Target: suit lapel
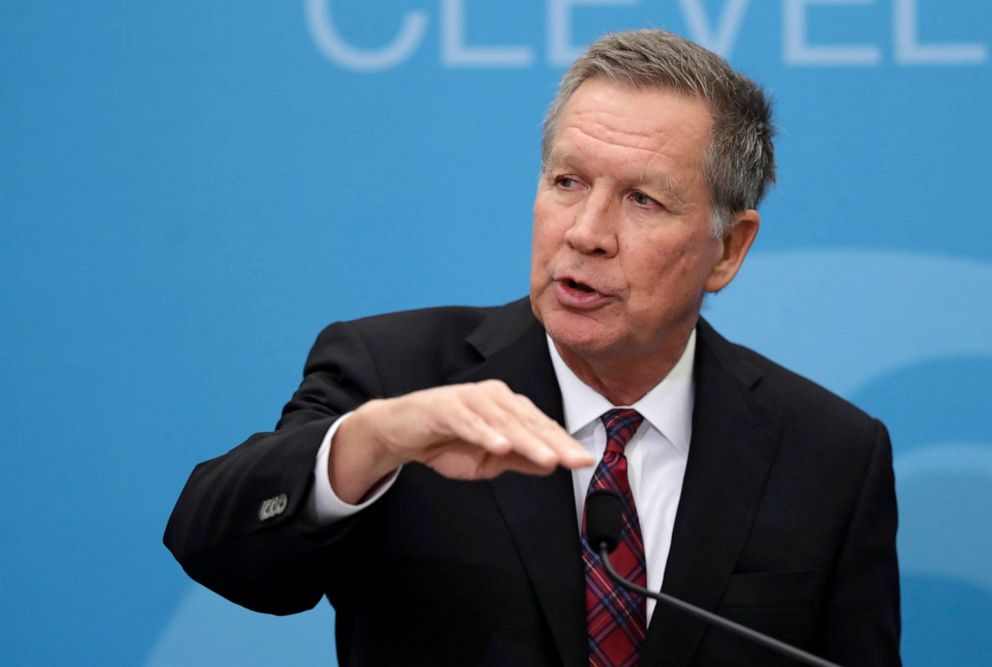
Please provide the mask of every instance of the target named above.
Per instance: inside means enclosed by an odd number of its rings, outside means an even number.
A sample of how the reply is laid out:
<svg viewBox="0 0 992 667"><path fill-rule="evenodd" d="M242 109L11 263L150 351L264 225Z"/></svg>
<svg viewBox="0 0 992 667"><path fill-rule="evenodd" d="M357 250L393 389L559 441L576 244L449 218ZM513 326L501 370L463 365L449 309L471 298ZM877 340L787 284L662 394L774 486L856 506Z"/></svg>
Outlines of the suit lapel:
<svg viewBox="0 0 992 667"><path fill-rule="evenodd" d="M583 573L571 475L569 471L559 468L549 478L506 473L488 483L513 538L564 664L568 667L577 667L587 664ZM532 315L526 299L498 310L467 339L486 358L482 363L452 378L452 382L468 382L486 379L500 379L516 392L526 395L545 413L560 423L564 422L560 392L547 349L544 331Z"/></svg>
<svg viewBox="0 0 992 667"><path fill-rule="evenodd" d="M750 393L761 377L736 359L731 346L701 319L697 341L692 442L662 591L711 611L715 610L744 545L760 500L761 492L778 445L778 427ZM570 472L560 469L546 478L507 473L488 483L510 531L565 666L576 667L587 665L584 590L584 581ZM560 392L547 350L545 333L532 315L525 299L494 312L467 340L485 358L480 364L451 378L452 383L501 379L515 391L528 396L541 410L562 424L564 420ZM654 610L642 656L642 665L686 665L691 662L708 627L660 604Z"/></svg>
<svg viewBox="0 0 992 667"><path fill-rule="evenodd" d="M696 389L691 446L662 591L708 610L715 610L744 545L757 509L765 479L778 446L778 429L752 397L751 390L760 380L760 376L734 359L731 346L700 319L695 375ZM708 626L659 603L653 614L642 656L643 665L688 665L691 661Z"/></svg>

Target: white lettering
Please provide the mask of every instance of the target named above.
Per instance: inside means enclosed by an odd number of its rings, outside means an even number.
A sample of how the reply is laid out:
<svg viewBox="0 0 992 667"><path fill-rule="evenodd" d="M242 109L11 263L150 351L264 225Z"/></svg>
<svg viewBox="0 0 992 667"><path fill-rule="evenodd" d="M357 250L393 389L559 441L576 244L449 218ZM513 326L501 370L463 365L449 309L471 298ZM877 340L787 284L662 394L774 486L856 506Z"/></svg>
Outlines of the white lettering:
<svg viewBox="0 0 992 667"><path fill-rule="evenodd" d="M531 49L522 46L512 47L478 47L473 49L466 46L465 41L463 0L443 0L441 21L442 61L448 67L526 67L532 64L534 58Z"/></svg>
<svg viewBox="0 0 992 667"><path fill-rule="evenodd" d="M918 40L918 10L916 0L895 0L894 26L895 60L900 63L909 64L984 64L988 58L987 48L983 44L971 43L920 44Z"/></svg>
<svg viewBox="0 0 992 667"><path fill-rule="evenodd" d="M345 42L334 29L328 0L305 0L307 25L312 37L320 50L330 59L347 68L360 71L374 71L387 69L393 67L410 56L419 45L423 37L428 20L424 12L409 12L404 18L402 28L398 37L386 47L375 51L358 49Z"/></svg>
<svg viewBox="0 0 992 667"><path fill-rule="evenodd" d="M724 3L722 11L717 23L715 32L711 29L702 0L680 0L681 8L689 29L690 37L695 41L725 58L729 57L739 31L749 0L732 0L728 3Z"/></svg>
<svg viewBox="0 0 992 667"><path fill-rule="evenodd" d="M548 59L551 64L557 66L567 66L582 53L583 47L571 45L571 7L576 6L628 6L637 4L637 0L548 0L547 8L548 48Z"/></svg>
<svg viewBox="0 0 992 667"><path fill-rule="evenodd" d="M350 4L338 3L332 11L332 0L303 0L307 28L318 50L332 62L347 69L370 72L393 68L410 59L423 44L431 16L428 10L410 10L401 16L398 30L388 43L378 47L358 47L345 39L335 24L332 14L349 10ZM883 61L880 43L811 43L810 17L819 15L817 8L869 6L879 4L872 0L782 0L782 63L791 66L877 66ZM445 67L533 68L540 45L524 44L482 45L469 43L467 24L468 0L439 0L438 32L440 64ZM919 0L892 0L891 33L894 63L901 65L986 65L989 61L989 45L984 41L958 42L923 42L927 21L920 21ZM678 0L689 38L724 57L730 56L741 36L743 21L750 4L748 0ZM547 65L555 67L567 66L582 54L585 44L574 44L574 10L584 7L631 7L641 0L544 0L546 12L546 45ZM933 0L933 11L947 8Z"/></svg>
<svg viewBox="0 0 992 667"><path fill-rule="evenodd" d="M784 58L786 63L792 65L877 65L881 59L881 53L877 47L868 45L824 46L812 46L807 43L807 7L813 5L863 5L872 4L874 0L786 0L784 8L785 16L783 22Z"/></svg>

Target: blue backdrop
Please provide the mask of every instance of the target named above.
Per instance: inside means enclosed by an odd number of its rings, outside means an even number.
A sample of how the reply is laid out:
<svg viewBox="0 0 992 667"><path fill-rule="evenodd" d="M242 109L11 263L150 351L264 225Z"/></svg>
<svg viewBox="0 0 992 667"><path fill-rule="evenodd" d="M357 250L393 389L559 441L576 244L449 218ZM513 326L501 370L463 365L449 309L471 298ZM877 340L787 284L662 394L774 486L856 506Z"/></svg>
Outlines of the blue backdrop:
<svg viewBox="0 0 992 667"><path fill-rule="evenodd" d="M0 663L14 665L333 664L332 610L324 603L311 613L283 620L244 612L188 581L159 542L168 513L192 466L273 425L319 328L331 320L431 304L505 302L526 292L531 201L537 175L540 119L568 59L606 30L662 25L710 46L765 84L778 103L780 182L763 207L763 231L737 282L706 305L706 314L731 339L750 345L859 403L891 426L900 504L906 662L911 665L979 665L992 663L992 300L992 226L987 223L992 106L992 4L984 0L487 0L175 2L0 0L0 359L2 363L2 549Z"/></svg>

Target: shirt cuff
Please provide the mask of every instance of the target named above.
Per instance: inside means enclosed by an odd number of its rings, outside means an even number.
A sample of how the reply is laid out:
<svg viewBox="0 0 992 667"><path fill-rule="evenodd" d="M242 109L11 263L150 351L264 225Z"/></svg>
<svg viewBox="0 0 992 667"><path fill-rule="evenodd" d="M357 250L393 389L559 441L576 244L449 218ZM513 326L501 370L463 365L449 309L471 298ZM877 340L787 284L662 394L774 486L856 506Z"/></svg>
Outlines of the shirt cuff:
<svg viewBox="0 0 992 667"><path fill-rule="evenodd" d="M377 484L364 501L356 505L349 504L339 498L332 488L328 475L328 461L334 435L340 426L352 413L350 412L337 419L326 432L317 454L314 472L314 485L307 504L309 517L319 527L324 527L353 515L372 504L389 490L398 476L400 468Z"/></svg>

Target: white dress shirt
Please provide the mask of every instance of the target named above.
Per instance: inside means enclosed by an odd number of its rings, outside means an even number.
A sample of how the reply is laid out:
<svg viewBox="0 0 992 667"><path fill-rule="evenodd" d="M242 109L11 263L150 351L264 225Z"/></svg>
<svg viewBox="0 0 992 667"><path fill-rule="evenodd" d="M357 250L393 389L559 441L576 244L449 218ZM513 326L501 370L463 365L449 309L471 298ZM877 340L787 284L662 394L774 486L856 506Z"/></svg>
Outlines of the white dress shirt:
<svg viewBox="0 0 992 667"><path fill-rule="evenodd" d="M681 357L666 377L632 406L615 406L579 379L563 360L549 337L548 346L562 397L566 430L599 460L606 450L606 431L599 416L616 407L629 407L640 413L645 420L625 448L628 465L628 478L637 509L645 551L648 589L658 591L662 585L689 452L694 394L693 371L697 333L693 330ZM350 505L337 497L330 485L327 473L328 457L334 434L349 413L340 418L329 428L319 449L314 470L315 483L307 505L308 515L319 525L326 525L351 515L370 505L387 492L400 473L399 469L360 505ZM580 529L587 490L595 467L572 470L577 525ZM656 601L649 598L647 602L647 620L651 618Z"/></svg>
<svg viewBox="0 0 992 667"><path fill-rule="evenodd" d="M578 378L561 358L549 337L548 346L562 395L566 430L600 461L606 449L606 431L600 416L615 407L628 407L643 415L644 421L624 449L628 464L628 479L637 510L645 550L647 589L660 591L670 548L673 528L685 473L691 436L691 420L694 401L693 371L696 337L694 329L679 360L666 377L632 406L615 406ZM572 470L577 521L580 529L586 494L594 472L594 467ZM647 620L651 618L656 601L649 598L647 602Z"/></svg>

